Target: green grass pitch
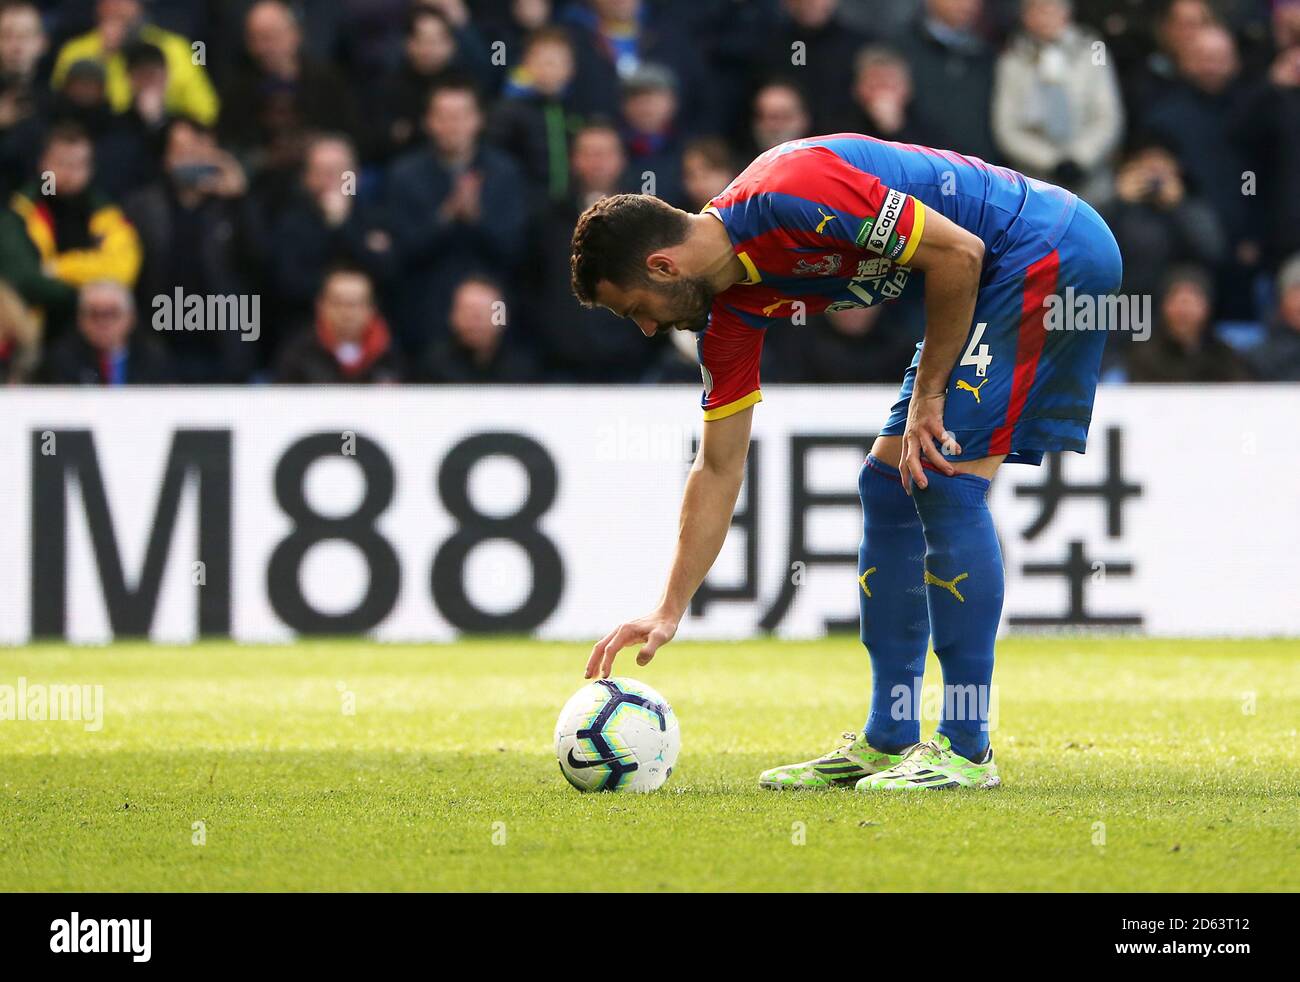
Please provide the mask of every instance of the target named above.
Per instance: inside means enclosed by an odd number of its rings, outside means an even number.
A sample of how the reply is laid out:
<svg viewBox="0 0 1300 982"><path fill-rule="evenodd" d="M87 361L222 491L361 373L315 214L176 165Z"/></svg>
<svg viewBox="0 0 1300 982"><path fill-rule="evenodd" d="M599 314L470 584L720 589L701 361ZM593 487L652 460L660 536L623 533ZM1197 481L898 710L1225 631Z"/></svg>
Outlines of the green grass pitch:
<svg viewBox="0 0 1300 982"><path fill-rule="evenodd" d="M852 637L814 642L675 643L642 670L625 651L618 668L664 692L680 715L684 751L666 788L652 795L581 795L562 780L549 743L558 708L581 683L584 645L479 639L450 645L400 646L341 640L265 648L212 643L176 648L127 644L81 649L46 645L0 651L0 684L101 683L106 703L102 731L73 722L0 721L0 890L186 891L309 890L987 890L1241 891L1300 890L1300 641L1187 641L1014 637L999 646L999 725L993 737L1005 785L986 793L939 792L908 796L763 792L754 783L759 770L829 749L840 731L861 725L869 681L866 656Z"/></svg>

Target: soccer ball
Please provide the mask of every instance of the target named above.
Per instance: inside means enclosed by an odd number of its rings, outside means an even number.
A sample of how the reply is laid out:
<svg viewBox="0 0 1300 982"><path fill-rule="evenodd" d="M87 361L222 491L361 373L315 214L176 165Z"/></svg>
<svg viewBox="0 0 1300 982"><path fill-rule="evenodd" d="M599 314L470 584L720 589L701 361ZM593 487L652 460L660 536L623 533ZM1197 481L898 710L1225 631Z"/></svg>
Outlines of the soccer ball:
<svg viewBox="0 0 1300 982"><path fill-rule="evenodd" d="M680 748L680 732L676 716L666 700L651 687L626 677L597 680L579 690L562 708L555 730L555 749L560 768L567 781L580 791L652 791L660 787L672 773Z"/></svg>

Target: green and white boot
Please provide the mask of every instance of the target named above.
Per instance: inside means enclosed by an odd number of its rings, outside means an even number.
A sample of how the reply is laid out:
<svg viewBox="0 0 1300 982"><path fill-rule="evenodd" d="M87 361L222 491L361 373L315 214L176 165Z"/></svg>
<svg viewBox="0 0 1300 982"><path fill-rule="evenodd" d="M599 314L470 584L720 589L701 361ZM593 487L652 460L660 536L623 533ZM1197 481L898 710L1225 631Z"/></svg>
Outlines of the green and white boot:
<svg viewBox="0 0 1300 982"><path fill-rule="evenodd" d="M924 790L958 788L989 789L1001 784L990 746L981 761L972 761L955 753L947 737L936 734L933 740L918 744L909 750L899 764L861 778L855 785L857 791L894 790Z"/></svg>
<svg viewBox="0 0 1300 982"><path fill-rule="evenodd" d="M855 784L872 774L902 763L904 754L887 754L872 747L861 732L846 732L841 736L847 743L814 760L772 768L761 773L759 777L759 787L775 790L798 789L822 789Z"/></svg>

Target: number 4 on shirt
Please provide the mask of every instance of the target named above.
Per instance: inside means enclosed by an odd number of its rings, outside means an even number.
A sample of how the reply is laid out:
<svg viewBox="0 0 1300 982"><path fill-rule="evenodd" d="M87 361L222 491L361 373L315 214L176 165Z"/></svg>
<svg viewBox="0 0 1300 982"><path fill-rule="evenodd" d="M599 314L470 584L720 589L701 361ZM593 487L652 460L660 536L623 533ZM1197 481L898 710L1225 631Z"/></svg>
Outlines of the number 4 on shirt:
<svg viewBox="0 0 1300 982"><path fill-rule="evenodd" d="M980 344L981 340L987 327L986 322L976 324L969 343L959 364L963 366L972 365L976 366L976 377L986 377L987 369L993 358L988 344Z"/></svg>

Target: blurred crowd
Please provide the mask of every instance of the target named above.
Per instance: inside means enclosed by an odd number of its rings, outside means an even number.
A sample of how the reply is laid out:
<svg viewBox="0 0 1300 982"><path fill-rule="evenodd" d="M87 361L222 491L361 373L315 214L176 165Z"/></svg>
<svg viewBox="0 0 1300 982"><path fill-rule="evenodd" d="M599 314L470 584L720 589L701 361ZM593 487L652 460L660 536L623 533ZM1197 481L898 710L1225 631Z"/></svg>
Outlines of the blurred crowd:
<svg viewBox="0 0 1300 982"><path fill-rule="evenodd" d="M569 235L580 212L603 195L640 190L696 211L761 151L792 138L845 131L957 150L1072 188L1103 212L1125 255L1124 293L1151 298L1152 337L1112 336L1105 370L1110 381L1300 380L1300 0L297 0L0 0L0 379L70 384L295 382L698 382L691 337L645 339L631 324L578 305L569 292ZM924 325L919 293L897 304L809 318L808 324L769 332L762 370L766 382L897 382Z"/></svg>

